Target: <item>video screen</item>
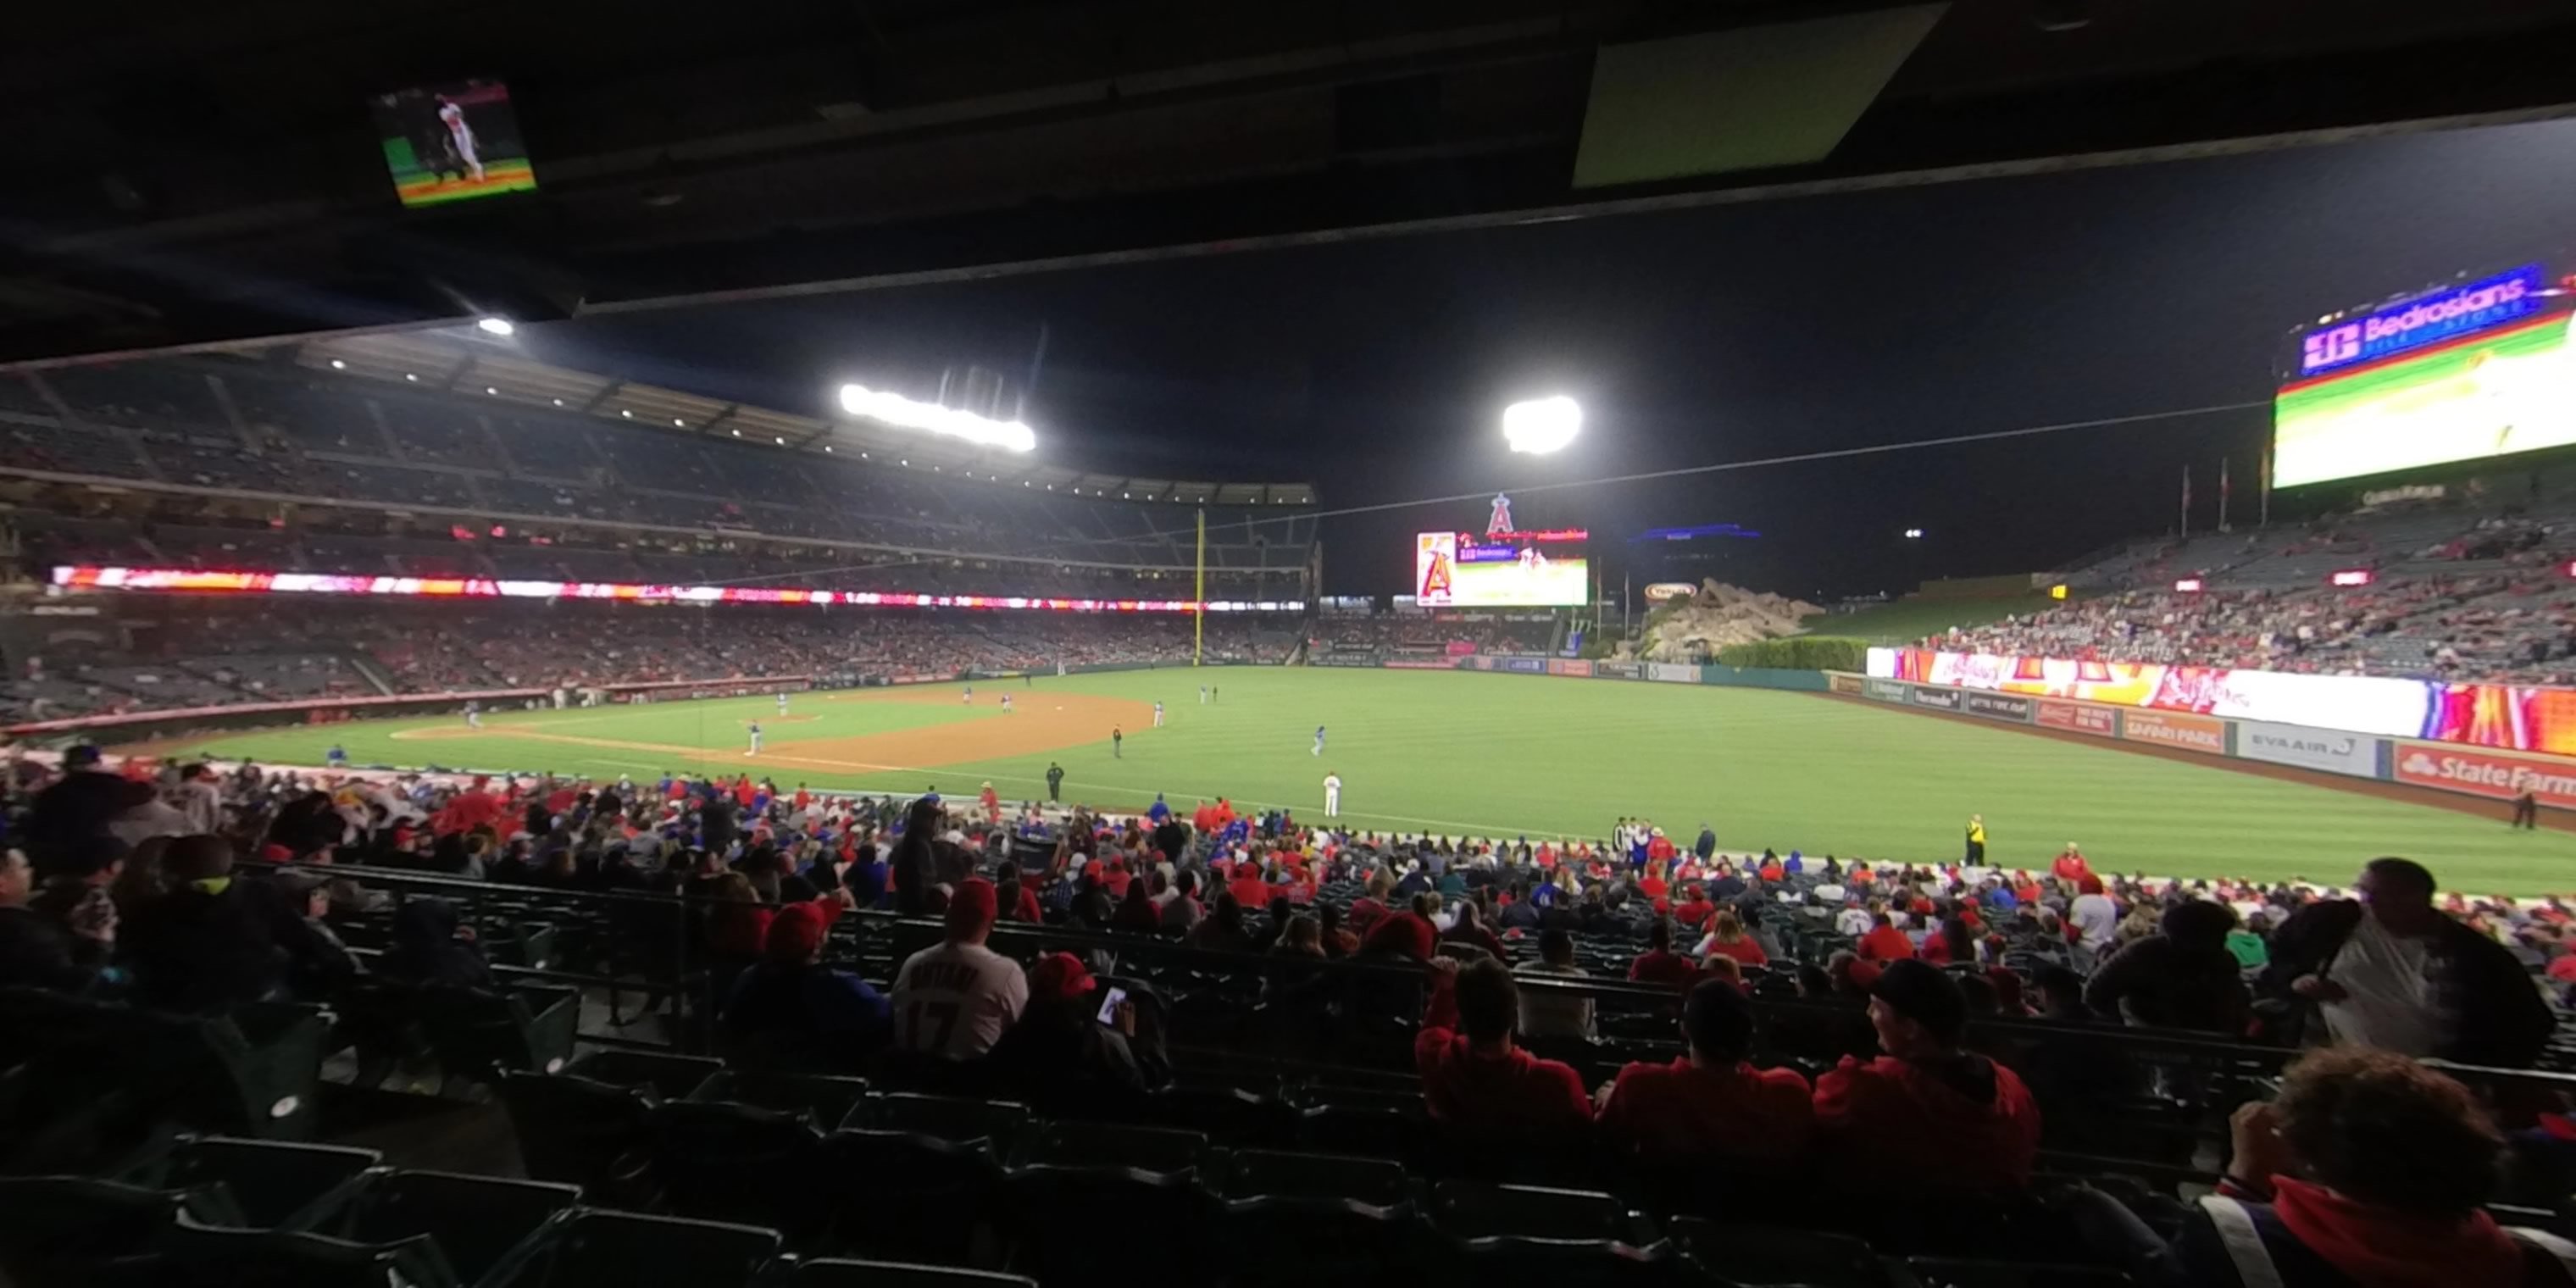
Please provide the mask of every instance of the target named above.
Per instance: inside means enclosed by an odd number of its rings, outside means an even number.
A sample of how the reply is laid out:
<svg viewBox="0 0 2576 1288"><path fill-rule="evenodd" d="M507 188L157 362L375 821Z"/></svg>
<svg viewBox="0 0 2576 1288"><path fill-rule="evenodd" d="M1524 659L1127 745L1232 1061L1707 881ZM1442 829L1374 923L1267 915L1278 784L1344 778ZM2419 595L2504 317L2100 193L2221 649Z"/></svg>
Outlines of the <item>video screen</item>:
<svg viewBox="0 0 2576 1288"><path fill-rule="evenodd" d="M2290 379L2276 399L2273 486L2290 487L2576 444L2576 352L2571 350L2565 298L2546 291L2537 265L2310 330L2302 336Z"/></svg>
<svg viewBox="0 0 2576 1288"><path fill-rule="evenodd" d="M1535 542L1481 540L1470 534L1447 532L1418 533L1414 584L1416 601L1423 606L1487 607L1544 607L1584 605L1589 595L1588 562L1581 556L1558 556Z"/></svg>
<svg viewBox="0 0 2576 1288"><path fill-rule="evenodd" d="M537 182L506 86L498 81L469 81L458 84L410 89L377 96L373 113L388 169L404 207L423 207L536 190Z"/></svg>

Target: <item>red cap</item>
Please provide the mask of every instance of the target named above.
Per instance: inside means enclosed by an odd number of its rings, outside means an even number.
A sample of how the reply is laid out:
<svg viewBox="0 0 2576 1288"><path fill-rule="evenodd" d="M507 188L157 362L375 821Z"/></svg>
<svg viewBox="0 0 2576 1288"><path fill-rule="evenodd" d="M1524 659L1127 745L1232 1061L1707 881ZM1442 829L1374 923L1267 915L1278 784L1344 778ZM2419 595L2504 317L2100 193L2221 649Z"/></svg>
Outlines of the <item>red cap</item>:
<svg viewBox="0 0 2576 1288"><path fill-rule="evenodd" d="M995 921L997 913L997 898L994 884L980 876L964 880L950 897L946 915L948 927L952 933L969 933L987 928Z"/></svg>
<svg viewBox="0 0 2576 1288"><path fill-rule="evenodd" d="M1068 1000L1090 993L1096 986L1095 978L1079 958L1069 953L1057 952L1042 955L1028 970L1031 992L1040 996Z"/></svg>
<svg viewBox="0 0 2576 1288"><path fill-rule="evenodd" d="M828 923L820 907L810 902L790 903L776 913L769 927L764 944L766 956L773 961L785 963L801 963L812 958L823 942L828 929Z"/></svg>

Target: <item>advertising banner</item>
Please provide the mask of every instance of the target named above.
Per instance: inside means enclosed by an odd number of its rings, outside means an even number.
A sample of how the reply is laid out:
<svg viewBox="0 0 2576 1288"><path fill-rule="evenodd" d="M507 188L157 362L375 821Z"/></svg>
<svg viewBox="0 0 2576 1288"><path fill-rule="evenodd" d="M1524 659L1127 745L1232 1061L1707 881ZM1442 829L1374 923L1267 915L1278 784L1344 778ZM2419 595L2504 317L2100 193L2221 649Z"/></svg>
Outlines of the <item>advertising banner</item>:
<svg viewBox="0 0 2576 1288"><path fill-rule="evenodd" d="M1613 661L1605 660L1592 663L1592 674L1597 678L1608 678L1628 680L1642 679L1644 674L1644 664L1631 661Z"/></svg>
<svg viewBox="0 0 2576 1288"><path fill-rule="evenodd" d="M1867 697L1884 701L1901 703L1907 700L1908 685L1900 683L1873 679L1868 682L1866 692Z"/></svg>
<svg viewBox="0 0 2576 1288"><path fill-rule="evenodd" d="M1647 678L1653 681L1677 683L1698 683L1700 678L1700 667L1693 665L1665 663L1647 663Z"/></svg>
<svg viewBox="0 0 2576 1288"><path fill-rule="evenodd" d="M1459 661L1447 659L1394 658L1386 661L1381 665L1389 669L1440 670L1444 671L1459 669Z"/></svg>
<svg viewBox="0 0 2576 1288"><path fill-rule="evenodd" d="M2036 699L2035 723L2043 727L2072 731L2103 737L2117 736L2117 713L2110 709L2071 702Z"/></svg>
<svg viewBox="0 0 2576 1288"><path fill-rule="evenodd" d="M2220 720L2161 712L2132 711L2125 714L2120 735L2126 739L2221 756L2227 752L2226 724Z"/></svg>
<svg viewBox="0 0 2576 1288"><path fill-rule="evenodd" d="M1374 655L1324 652L1310 655L1309 660L1310 665L1325 667L1358 668L1372 668L1379 664Z"/></svg>
<svg viewBox="0 0 2576 1288"><path fill-rule="evenodd" d="M2552 714L2543 704L2514 701L2507 695L2474 692L2499 686L2467 686L2455 700L2439 700L2436 691L2445 686L2401 678L2336 676L2164 664L1957 653L1904 649L1870 651L1871 672L1919 683L2077 699L2110 704L2395 737L2431 737L2471 742L2474 734L2519 738L2547 728ZM2564 720L2576 731L2576 700L2571 700ZM2543 743L2505 742L2520 749L2538 749Z"/></svg>
<svg viewBox="0 0 2576 1288"><path fill-rule="evenodd" d="M1915 705L1932 708L1955 711L1960 709L1963 694L1960 690L1931 687L1916 687L1911 691L1910 698Z"/></svg>
<svg viewBox="0 0 2576 1288"><path fill-rule="evenodd" d="M1966 695L1965 708L1968 712L1998 719L2025 723L2030 721L2034 700L2021 696L1972 692Z"/></svg>
<svg viewBox="0 0 2576 1288"><path fill-rule="evenodd" d="M2374 777L2378 774L2380 740L2344 732L2241 720L2237 727L2237 756L2249 759L2352 776Z"/></svg>
<svg viewBox="0 0 2576 1288"><path fill-rule="evenodd" d="M2530 792L2541 805L2576 809L2576 765L2435 745L2399 745L2394 751L2394 778L2401 783L2506 800Z"/></svg>
<svg viewBox="0 0 2576 1288"><path fill-rule="evenodd" d="M1514 673L1537 674L1545 674L1549 672L1549 667L1546 659L1530 657L1502 657L1489 659L1497 670Z"/></svg>
<svg viewBox="0 0 2576 1288"><path fill-rule="evenodd" d="M1863 694L1865 687L1863 676L1844 672L1827 672L1829 690L1834 693L1854 695Z"/></svg>
<svg viewBox="0 0 2576 1288"><path fill-rule="evenodd" d="M1545 662L1545 672L1550 675L1576 677L1588 677L1593 674L1593 663L1588 660L1578 659L1550 659Z"/></svg>

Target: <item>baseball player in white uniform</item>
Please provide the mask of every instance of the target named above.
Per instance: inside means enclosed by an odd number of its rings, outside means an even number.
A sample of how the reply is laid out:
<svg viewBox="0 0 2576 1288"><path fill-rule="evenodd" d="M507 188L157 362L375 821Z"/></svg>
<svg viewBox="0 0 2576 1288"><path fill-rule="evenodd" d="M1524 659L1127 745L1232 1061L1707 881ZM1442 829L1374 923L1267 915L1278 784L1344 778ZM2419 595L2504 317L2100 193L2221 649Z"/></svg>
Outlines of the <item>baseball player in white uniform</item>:
<svg viewBox="0 0 2576 1288"><path fill-rule="evenodd" d="M469 729L478 730L482 727L479 703L470 701L465 705L465 722Z"/></svg>
<svg viewBox="0 0 2576 1288"><path fill-rule="evenodd" d="M1342 783L1337 773L1330 770L1323 781L1325 806L1324 811L1327 818L1338 817Z"/></svg>
<svg viewBox="0 0 2576 1288"><path fill-rule="evenodd" d="M785 692L781 692L776 695L776 708L777 714L783 716L789 713L789 697Z"/></svg>
<svg viewBox="0 0 2576 1288"><path fill-rule="evenodd" d="M437 115L447 131L458 156L464 164L471 179L479 182L485 178L485 171L477 155L475 138L460 106L452 100L440 97Z"/></svg>
<svg viewBox="0 0 2576 1288"><path fill-rule="evenodd" d="M1163 702L1158 701L1153 704L1153 727L1162 727L1165 722L1165 714Z"/></svg>

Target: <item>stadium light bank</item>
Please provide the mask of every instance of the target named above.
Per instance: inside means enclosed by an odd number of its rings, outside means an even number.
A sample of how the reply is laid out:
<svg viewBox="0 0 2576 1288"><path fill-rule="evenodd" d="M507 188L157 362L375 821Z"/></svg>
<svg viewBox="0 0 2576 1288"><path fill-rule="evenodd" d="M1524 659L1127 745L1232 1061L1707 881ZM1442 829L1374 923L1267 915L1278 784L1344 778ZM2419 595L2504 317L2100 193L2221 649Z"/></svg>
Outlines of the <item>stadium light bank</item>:
<svg viewBox="0 0 2576 1288"><path fill-rule="evenodd" d="M919 402L888 392L871 390L859 384L843 384L839 390L839 402L845 413L901 427L957 438L976 445L999 447L1016 452L1030 452L1036 444L1033 430L1018 421L996 421L964 410Z"/></svg>
<svg viewBox="0 0 2576 1288"><path fill-rule="evenodd" d="M1553 453L1571 444L1581 428L1583 416L1580 406L1570 397L1556 396L1511 404L1503 413L1502 426L1511 451L1538 454Z"/></svg>

